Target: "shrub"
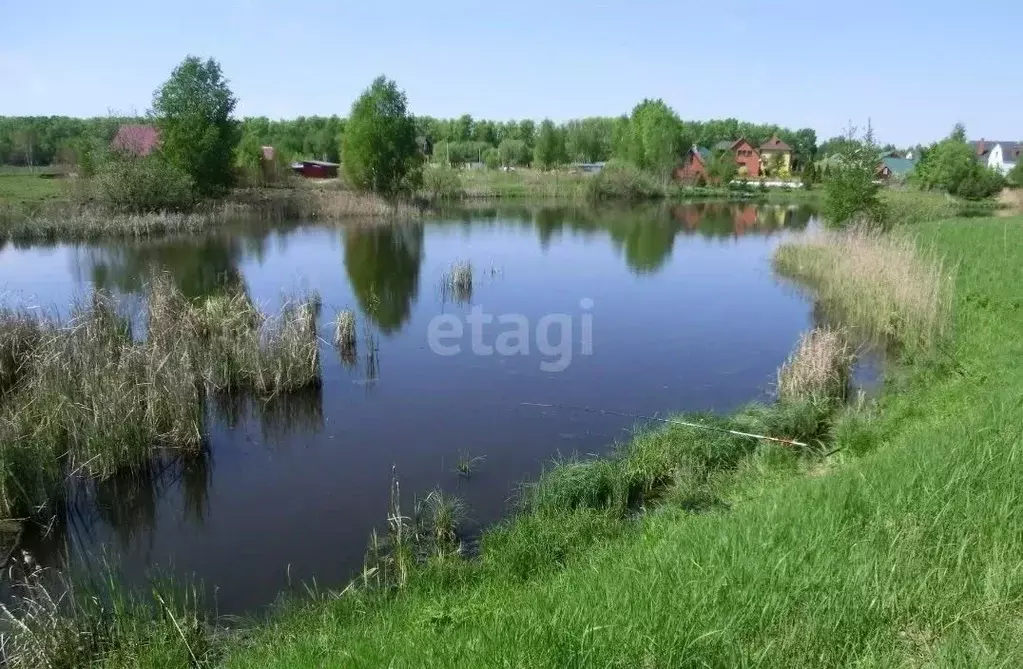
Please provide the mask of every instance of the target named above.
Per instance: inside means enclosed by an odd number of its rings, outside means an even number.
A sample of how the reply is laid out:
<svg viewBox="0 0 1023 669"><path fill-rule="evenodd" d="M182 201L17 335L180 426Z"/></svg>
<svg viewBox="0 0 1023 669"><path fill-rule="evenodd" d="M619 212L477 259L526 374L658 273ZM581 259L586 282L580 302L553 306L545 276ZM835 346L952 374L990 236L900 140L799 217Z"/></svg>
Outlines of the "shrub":
<svg viewBox="0 0 1023 669"><path fill-rule="evenodd" d="M185 173L171 166L156 154L143 157L114 155L101 166L95 180L97 199L107 208L115 212L136 213L189 210L194 203L192 181Z"/></svg>
<svg viewBox="0 0 1023 669"><path fill-rule="evenodd" d="M639 200L659 198L665 196L664 188L649 174L629 163L617 161L610 161L599 174L593 176L587 184L587 196L593 200L621 199L632 200Z"/></svg>
<svg viewBox="0 0 1023 669"><path fill-rule="evenodd" d="M458 171L446 166L436 165L423 169L423 189L427 198L433 201L455 199L462 195L462 185L460 176Z"/></svg>
<svg viewBox="0 0 1023 669"><path fill-rule="evenodd" d="M1004 177L997 171L974 163L970 169L951 191L956 196L969 200L979 200L991 197L1000 192L1006 183Z"/></svg>

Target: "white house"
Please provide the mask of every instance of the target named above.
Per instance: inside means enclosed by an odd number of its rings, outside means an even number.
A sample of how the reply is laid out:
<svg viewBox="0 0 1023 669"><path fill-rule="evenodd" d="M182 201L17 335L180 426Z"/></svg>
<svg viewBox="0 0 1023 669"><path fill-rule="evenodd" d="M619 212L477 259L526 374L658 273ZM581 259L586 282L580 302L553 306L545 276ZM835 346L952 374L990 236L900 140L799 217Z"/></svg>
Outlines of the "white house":
<svg viewBox="0 0 1023 669"><path fill-rule="evenodd" d="M1015 167L1016 162L1020 159L1020 155L1023 150L1023 143L1003 141L999 142L986 141L982 139L973 143L979 161L991 168L999 170L1002 174L1006 174Z"/></svg>

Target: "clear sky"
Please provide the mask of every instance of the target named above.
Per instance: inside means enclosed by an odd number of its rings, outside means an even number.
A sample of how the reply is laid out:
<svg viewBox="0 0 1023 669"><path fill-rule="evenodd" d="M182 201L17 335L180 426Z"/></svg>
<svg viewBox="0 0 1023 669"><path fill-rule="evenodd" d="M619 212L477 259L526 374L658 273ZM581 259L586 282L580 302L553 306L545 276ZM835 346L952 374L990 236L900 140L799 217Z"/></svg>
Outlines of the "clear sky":
<svg viewBox="0 0 1023 669"><path fill-rule="evenodd" d="M154 90L186 54L217 57L240 101L238 114L277 118L348 113L352 101L378 74L386 74L406 90L413 113L447 117L468 113L479 118L566 118L627 113L643 97L664 98L684 119L735 118L816 129L821 140L838 133L850 120L862 126L870 116L881 141L902 144L934 141L962 120L972 138L1023 139L1023 0L895 0L861 3L826 0L608 0L419 1L137 0L52 0L35 2L0 0L0 115L55 114L86 116L147 111Z"/></svg>

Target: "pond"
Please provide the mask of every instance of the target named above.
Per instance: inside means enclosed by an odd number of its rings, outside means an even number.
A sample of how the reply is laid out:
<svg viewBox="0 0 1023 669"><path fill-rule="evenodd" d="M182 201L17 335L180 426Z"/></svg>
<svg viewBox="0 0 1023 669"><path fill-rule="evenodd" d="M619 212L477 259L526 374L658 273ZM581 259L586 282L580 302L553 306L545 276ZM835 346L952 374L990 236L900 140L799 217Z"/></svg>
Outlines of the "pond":
<svg viewBox="0 0 1023 669"><path fill-rule="evenodd" d="M145 283L164 272L188 295L205 295L240 284L264 309L279 304L282 294L314 290L321 296L322 384L319 390L270 402L209 406L209 456L171 466L145 480L112 480L73 500L64 519L26 538L26 547L44 563L114 559L130 582L140 582L153 565L203 582L220 614L248 611L271 602L281 590L315 580L321 586L341 586L361 568L370 532L385 525L392 466L405 493L423 495L438 487L464 499L471 530L507 514L520 482L533 478L557 455L603 453L651 416L678 411L726 411L769 396L775 373L801 334L819 319L811 301L771 273L770 256L778 242L813 225L813 211L803 206L704 203L671 207L583 209L518 207L458 211L419 223L332 226L306 224L238 226L198 238L71 246L0 246L0 291L4 302L63 309L96 287L112 291L127 303L140 301ZM331 345L333 314L346 307L357 312L359 340L356 354L343 361ZM450 291L444 282L454 263L468 261L474 270L471 294ZM467 457L474 461L472 477L460 477L456 464ZM603 414L571 407L602 409L631 415Z"/></svg>

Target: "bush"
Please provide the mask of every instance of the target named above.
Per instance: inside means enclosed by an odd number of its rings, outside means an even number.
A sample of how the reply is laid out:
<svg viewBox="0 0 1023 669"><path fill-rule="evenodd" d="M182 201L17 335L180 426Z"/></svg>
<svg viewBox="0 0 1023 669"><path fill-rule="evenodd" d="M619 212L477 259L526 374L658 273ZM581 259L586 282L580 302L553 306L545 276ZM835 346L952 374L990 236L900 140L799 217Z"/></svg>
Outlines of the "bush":
<svg viewBox="0 0 1023 669"><path fill-rule="evenodd" d="M96 195L101 204L112 211L130 213L189 210L194 203L193 184L188 175L164 161L159 155L154 154L146 157L124 156L113 156L100 167L95 179Z"/></svg>
<svg viewBox="0 0 1023 669"><path fill-rule="evenodd" d="M664 188L648 173L641 170L630 163L611 161L603 169L600 173L592 177L587 185L587 194L590 199L595 200L621 199L630 200L639 200L659 198L665 195Z"/></svg>
<svg viewBox="0 0 1023 669"><path fill-rule="evenodd" d="M462 195L462 185L460 176L458 171L450 167L437 165L423 169L423 189L428 199L435 201L439 200L456 199Z"/></svg>
<svg viewBox="0 0 1023 669"><path fill-rule="evenodd" d="M951 192L958 197L969 200L979 200L991 197L1000 192L1004 186L1005 180L1000 173L992 169L984 167L975 163L962 179Z"/></svg>

